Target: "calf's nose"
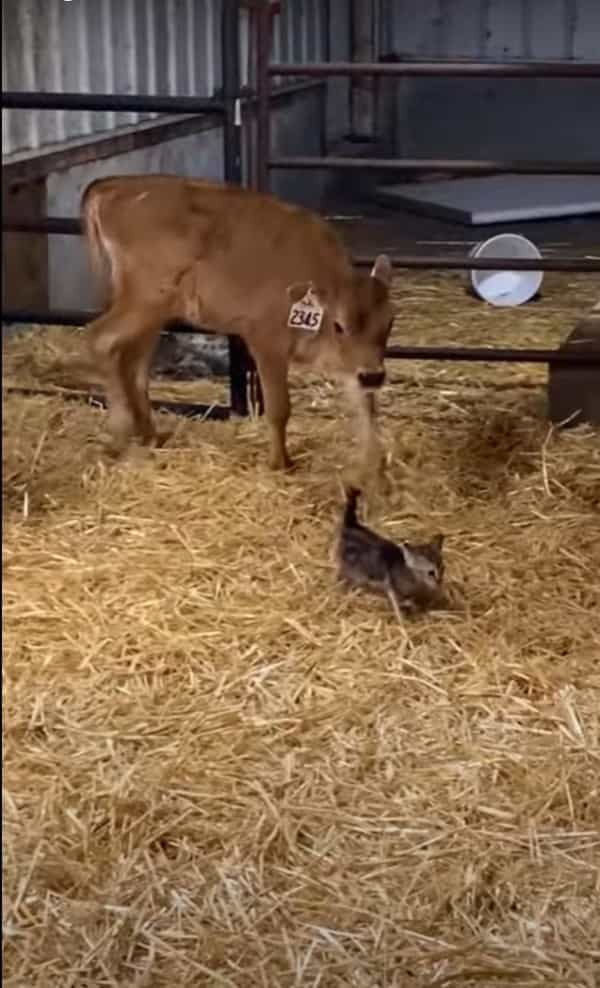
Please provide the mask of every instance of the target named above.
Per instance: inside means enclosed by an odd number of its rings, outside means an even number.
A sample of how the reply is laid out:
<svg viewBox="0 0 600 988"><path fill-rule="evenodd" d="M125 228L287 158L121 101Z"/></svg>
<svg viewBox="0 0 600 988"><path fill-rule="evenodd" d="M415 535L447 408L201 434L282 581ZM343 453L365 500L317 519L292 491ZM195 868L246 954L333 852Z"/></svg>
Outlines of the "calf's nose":
<svg viewBox="0 0 600 988"><path fill-rule="evenodd" d="M381 371L362 371L358 373L358 381L361 387L366 388L380 388L383 384L385 380L385 373L382 369Z"/></svg>

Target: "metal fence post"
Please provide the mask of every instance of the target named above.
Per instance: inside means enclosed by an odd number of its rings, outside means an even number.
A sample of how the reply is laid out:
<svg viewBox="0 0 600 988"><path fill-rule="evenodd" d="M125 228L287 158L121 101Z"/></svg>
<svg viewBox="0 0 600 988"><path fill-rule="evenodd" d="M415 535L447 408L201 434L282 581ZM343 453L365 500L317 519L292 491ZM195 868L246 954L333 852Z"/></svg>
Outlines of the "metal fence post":
<svg viewBox="0 0 600 988"><path fill-rule="evenodd" d="M224 118L224 177L226 182L241 185L243 180L242 169L242 116L240 92L240 53L239 0L223 0L222 13L222 63ZM249 412L248 396L249 376L253 375L253 363L244 342L238 336L230 336L228 340L229 350L230 403L232 412L241 416L247 416Z"/></svg>
<svg viewBox="0 0 600 988"><path fill-rule="evenodd" d="M258 190L264 192L269 190L269 178L268 161L270 154L270 93L271 83L269 75L269 63L271 47L271 17L269 0L259 0L257 11L256 50L256 73L257 107L256 141L257 145L256 164L256 182Z"/></svg>

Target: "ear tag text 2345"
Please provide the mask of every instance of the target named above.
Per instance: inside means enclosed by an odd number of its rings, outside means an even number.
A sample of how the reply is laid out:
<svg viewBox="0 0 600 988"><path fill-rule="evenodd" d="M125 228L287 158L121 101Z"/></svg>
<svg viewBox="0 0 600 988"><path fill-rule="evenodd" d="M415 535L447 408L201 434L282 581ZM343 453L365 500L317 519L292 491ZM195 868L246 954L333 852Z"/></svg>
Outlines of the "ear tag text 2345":
<svg viewBox="0 0 600 988"><path fill-rule="evenodd" d="M292 328L304 331L316 333L320 328L322 323L324 311L312 289L308 289L304 296L298 301L291 306L288 322L288 326Z"/></svg>

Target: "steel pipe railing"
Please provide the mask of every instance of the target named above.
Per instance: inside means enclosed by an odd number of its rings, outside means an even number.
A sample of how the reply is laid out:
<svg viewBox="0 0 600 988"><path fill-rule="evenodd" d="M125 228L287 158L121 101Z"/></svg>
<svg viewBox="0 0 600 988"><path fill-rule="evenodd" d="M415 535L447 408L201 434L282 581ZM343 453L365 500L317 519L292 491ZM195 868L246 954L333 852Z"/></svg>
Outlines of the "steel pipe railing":
<svg viewBox="0 0 600 988"><path fill-rule="evenodd" d="M491 173L508 173L529 175L542 174L561 174L600 175L600 161L539 161L515 160L511 161L459 159L429 159L351 158L328 156L323 158L312 156L278 156L267 159L268 169L366 170L370 169L388 171L419 173L439 171L475 175Z"/></svg>
<svg viewBox="0 0 600 988"><path fill-rule="evenodd" d="M70 309L58 310L40 310L36 309L4 308L2 312L2 319L4 323L40 325L53 325L76 328L84 327L100 315L100 311ZM211 334L211 330L176 320L171 320L165 326L163 332L167 333L174 332L192 335L203 333Z"/></svg>
<svg viewBox="0 0 600 988"><path fill-rule="evenodd" d="M391 254L390 258L394 267L409 269L500 270L544 271L590 273L600 273L600 258L562 257L543 257L539 260L530 258L484 257L473 258L463 255L429 255ZM31 233L40 232L50 235L82 235L80 220L61 217L32 221L2 218L2 229L9 232ZM358 255L353 258L353 263L361 267L372 266L376 257Z"/></svg>
<svg viewBox="0 0 600 988"><path fill-rule="evenodd" d="M405 78L411 77L498 78L600 78L600 62L538 61L534 62L410 61L367 63L348 62L296 64L269 63L270 40L267 4L260 4L258 14L258 32L256 58L257 100L257 188L267 191L269 187L269 171L274 169L375 170L421 173L435 171L469 174L511 173L530 174L600 174L600 161L519 161L428 159L351 158L271 155L270 134L270 89L272 77L285 76L326 78L335 76ZM413 347L392 345L386 351L387 358L402 359L497 362L523 362L553 364L600 364L600 356L592 350L564 351L555 350L472 347ZM394 267L419 269L522 270L600 272L600 258L546 257L542 259L476 258L461 256L438 256L398 255L391 258ZM360 266L372 265L373 257L354 257L354 263Z"/></svg>
<svg viewBox="0 0 600 988"><path fill-rule="evenodd" d="M393 345L386 350L386 359L451 361L456 362L528 363L554 365L566 365L583 364L587 367L594 365L600 367L600 353L599 349L562 351L533 348L470 347L430 346L425 347Z"/></svg>
<svg viewBox="0 0 600 988"><path fill-rule="evenodd" d="M187 403L156 399L150 402L153 409L160 412L170 412L184 417L208 419L222 421L229 419L231 410L228 406L216 403L210 404ZM25 396L59 397L63 400L72 401L77 401L106 408L106 399L103 395L58 389L54 390L10 386L2 390L7 394L19 394Z"/></svg>
<svg viewBox="0 0 600 988"><path fill-rule="evenodd" d="M490 172L600 174L599 162L534 162L438 159L375 159L317 158L308 156L270 157L270 78L276 76L303 76L323 78L337 76L496 78L600 78L600 63L556 61L530 62L411 61L387 63L350 63L269 64L270 42L270 11L267 3L261 3L256 11L257 188L267 190L269 169L377 169L404 172L445 171L467 174L481 174ZM224 117L225 180L241 181L239 73L237 58L239 25L237 0L225 0L223 16L223 50L224 72L223 99L200 99L193 97L134 96L107 94L39 93L3 92L2 107L8 109L112 110L130 112L217 113ZM475 347L414 347L393 345L385 352L388 358L399 359L566 364L598 364L598 355L583 350L571 351ZM423 269L520 270L600 272L600 258L560 257L536 259L480 258L400 254L390 258L396 268ZM86 325L97 313L77 310L48 311L11 309L2 311L5 322L77 326ZM80 235L80 221L57 216L40 222L3 218L3 230L14 232L41 232L54 235ZM246 384L251 367L236 346L230 350L233 369L230 373L232 405L243 414L248 411ZM362 256L353 258L357 266L371 266L375 258ZM203 331L179 323L177 332ZM203 414L210 406L184 406Z"/></svg>
<svg viewBox="0 0 600 988"><path fill-rule="evenodd" d="M270 63L266 71L269 76L306 76L323 78L337 76L423 77L540 78L600 78L600 62L570 61L565 60L528 62L524 61L488 62L466 61L431 61L408 61L367 63L358 62L310 63L299 64L289 63Z"/></svg>
<svg viewBox="0 0 600 988"><path fill-rule="evenodd" d="M480 270L541 271L592 273L600 273L600 258L560 257L535 259L529 258L476 257L448 255L398 255L390 254L390 260L394 268L417 269ZM356 256L352 259L356 265L362 267L372 266L375 258L371 256Z"/></svg>
<svg viewBox="0 0 600 988"><path fill-rule="evenodd" d="M47 235L74 235L81 236L83 232L82 224L79 219L63 217L50 217L43 220L28 220L17 218L12 218L2 215L2 230L7 232L28 233L43 233Z"/></svg>
<svg viewBox="0 0 600 988"><path fill-rule="evenodd" d="M239 0L224 0L222 7L222 29L223 99L180 96L4 91L1 98L1 108L15 110L74 110L185 114L214 114L223 118L224 138L224 163L225 181L242 184L240 139L241 123L241 98L239 74ZM252 362L244 344L238 337L232 336L229 341L231 410L243 415L249 414L248 390L257 391ZM92 313L53 311L39 312L23 309L9 309L2 312L3 322L57 324L72 326L86 324L96 314ZM49 234L68 235L81 233L80 221L63 218L48 219L43 223L14 219L8 223L3 216L2 229L12 232L37 232Z"/></svg>
<svg viewBox="0 0 600 988"><path fill-rule="evenodd" d="M224 115L226 107L225 100L180 96L96 94L49 92L3 91L1 98L2 109L15 109L66 110L111 111L120 112L190 114L211 114Z"/></svg>
<svg viewBox="0 0 600 988"><path fill-rule="evenodd" d="M258 53L259 107L258 143L259 151L259 171L266 189L268 169L331 169L338 170L369 169L407 172L447 171L456 174L512 173L521 174L600 174L600 161L488 161L484 160L351 158L332 157L322 158L310 156L269 157L268 126L265 122L265 106L268 102L269 76L305 76L320 78L339 76L355 77L368 76L382 77L537 78L585 78L600 79L600 62L551 61L539 62L523 62L417 61L365 63L346 62L293 64L277 63L266 63L262 53Z"/></svg>
<svg viewBox="0 0 600 988"><path fill-rule="evenodd" d="M511 362L561 364L600 363L600 353L581 350L564 351L526 348L498 348L442 346L427 347L392 345L386 349L386 359L456 361L461 362ZM57 325L78 327L86 324L96 313L78 310L67 310L51 313L38 310L6 310L2 315L6 322L40 324L48 324L55 320ZM172 329L178 332L193 334L199 332L210 332L178 322Z"/></svg>

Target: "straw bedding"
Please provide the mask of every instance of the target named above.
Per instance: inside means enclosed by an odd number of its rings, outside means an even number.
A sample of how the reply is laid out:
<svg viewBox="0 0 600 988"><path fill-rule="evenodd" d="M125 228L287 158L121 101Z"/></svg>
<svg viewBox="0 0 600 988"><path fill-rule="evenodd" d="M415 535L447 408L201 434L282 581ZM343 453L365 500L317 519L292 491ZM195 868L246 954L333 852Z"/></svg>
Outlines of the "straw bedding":
<svg viewBox="0 0 600 988"><path fill-rule="evenodd" d="M96 440L103 412L59 399L5 395L3 404L4 606L4 972L10 988L68 988L193 986L363 988L514 985L592 988L599 983L600 689L600 451L597 432L585 426L556 434L544 421L543 368L405 363L390 368L396 382L386 393L383 433L390 456L391 493L365 503L367 521L393 538L445 533L450 609L399 625L386 600L337 586L330 552L340 508L340 481L350 456L337 397L323 384L298 385L290 444L299 468L284 479L265 469L266 437L261 422L180 423L167 448L107 466ZM594 300L589 279L547 278L543 300L520 311L497 312L463 296L457 278L426 275L399 281L399 339L554 344ZM15 340L5 346L5 383L31 383L34 370L68 334L54 329L36 340ZM204 398L222 384L160 385L162 392Z"/></svg>

